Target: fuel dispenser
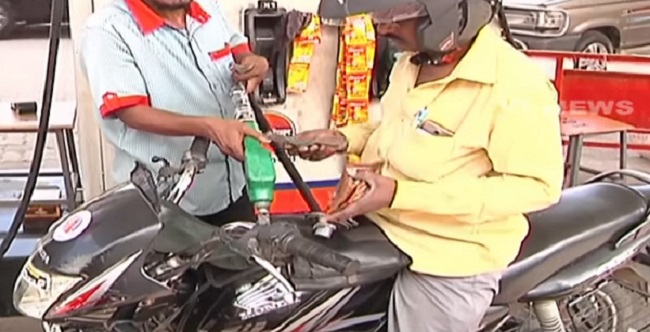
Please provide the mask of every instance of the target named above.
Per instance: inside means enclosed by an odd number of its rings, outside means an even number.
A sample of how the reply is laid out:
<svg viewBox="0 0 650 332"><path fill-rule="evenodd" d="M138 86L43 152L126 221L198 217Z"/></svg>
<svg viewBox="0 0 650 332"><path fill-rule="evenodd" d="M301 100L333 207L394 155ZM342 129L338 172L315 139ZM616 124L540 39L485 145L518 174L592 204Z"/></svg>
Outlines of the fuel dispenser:
<svg viewBox="0 0 650 332"><path fill-rule="evenodd" d="M264 105L282 104L286 101L287 83L287 71L289 51L289 45L284 37L287 11L283 8L279 8L276 1L272 0L259 0L256 7L245 9L243 22L244 30L244 34L248 36L251 49L254 53L266 57L269 63L269 71L257 90L254 95L257 100Z"/></svg>

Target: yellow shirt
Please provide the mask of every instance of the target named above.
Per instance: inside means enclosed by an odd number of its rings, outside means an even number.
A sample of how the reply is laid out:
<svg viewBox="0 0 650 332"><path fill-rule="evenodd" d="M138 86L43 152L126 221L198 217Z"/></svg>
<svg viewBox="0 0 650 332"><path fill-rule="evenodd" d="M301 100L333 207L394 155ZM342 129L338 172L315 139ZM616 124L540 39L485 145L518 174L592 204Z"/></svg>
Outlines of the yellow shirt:
<svg viewBox="0 0 650 332"><path fill-rule="evenodd" d="M525 55L512 48L491 27L484 27L474 44L449 77L414 87L419 68L408 61L411 54L404 54L394 66L389 87L381 101L382 118L380 122L351 126L341 130L350 140L350 153L361 155L361 162L386 161L381 175L397 179L397 191L391 207L369 215L385 232L392 242L413 259L412 270L427 274L443 276L469 276L503 269L514 260L528 231L528 222L522 214L545 208L559 200L563 177L563 163L558 100L556 90L540 67ZM424 133L416 129L416 112L427 108L426 118L453 133L448 136Z"/></svg>

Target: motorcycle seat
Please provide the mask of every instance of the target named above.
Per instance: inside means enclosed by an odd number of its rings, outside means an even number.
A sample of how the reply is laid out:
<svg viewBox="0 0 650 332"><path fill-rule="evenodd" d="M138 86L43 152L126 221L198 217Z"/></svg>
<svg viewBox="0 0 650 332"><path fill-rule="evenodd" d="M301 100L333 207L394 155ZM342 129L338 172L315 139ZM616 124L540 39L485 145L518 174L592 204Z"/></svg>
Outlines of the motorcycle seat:
<svg viewBox="0 0 650 332"><path fill-rule="evenodd" d="M644 185L631 185L630 187L636 190L642 195L645 197L646 201L648 201L650 204L650 185L646 184L642 184Z"/></svg>
<svg viewBox="0 0 650 332"><path fill-rule="evenodd" d="M623 185L609 182L600 182L571 188L564 191L558 203L544 210L529 214L530 231L515 262L508 267L501 282L501 290L494 300L495 305L515 302L528 291L577 259L606 244L614 242L645 219L648 208L647 198L635 190Z"/></svg>
<svg viewBox="0 0 650 332"><path fill-rule="evenodd" d="M350 258L358 260L361 264L360 270L352 276L343 276L335 270L312 264L300 258L295 258L291 278L297 290L312 290L346 288L356 285L370 283L391 278L411 263L410 258L395 247L375 224L365 217L354 218L360 225L348 230L335 232L330 239L317 238L311 235L313 231L310 223L296 221L305 237L310 237L324 246Z"/></svg>

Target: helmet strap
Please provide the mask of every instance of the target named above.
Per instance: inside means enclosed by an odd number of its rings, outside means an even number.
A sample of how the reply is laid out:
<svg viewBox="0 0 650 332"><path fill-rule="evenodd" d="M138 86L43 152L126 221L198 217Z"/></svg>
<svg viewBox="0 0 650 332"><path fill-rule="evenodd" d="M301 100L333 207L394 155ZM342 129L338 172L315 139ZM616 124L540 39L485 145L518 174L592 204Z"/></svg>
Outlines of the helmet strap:
<svg viewBox="0 0 650 332"><path fill-rule="evenodd" d="M442 65L446 65L451 63L456 62L465 54L465 51L469 48L469 44L468 46L456 48L455 50L449 52L439 53L423 52L419 52L412 56L411 55L410 61L412 64L420 66L423 65L431 65L435 66Z"/></svg>

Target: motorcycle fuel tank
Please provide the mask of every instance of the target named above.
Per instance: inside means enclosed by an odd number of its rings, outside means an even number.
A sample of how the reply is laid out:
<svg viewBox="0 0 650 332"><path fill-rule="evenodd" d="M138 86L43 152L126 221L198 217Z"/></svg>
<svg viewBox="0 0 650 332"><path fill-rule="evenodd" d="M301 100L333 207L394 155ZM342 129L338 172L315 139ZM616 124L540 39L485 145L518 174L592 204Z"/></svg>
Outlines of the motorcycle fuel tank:
<svg viewBox="0 0 650 332"><path fill-rule="evenodd" d="M81 206L78 210L59 221L52 226L47 234L41 241L41 245L32 262L36 268L43 269L68 275L95 277L109 267L137 251L146 248L162 227L155 212L136 186L131 184L127 184L116 188Z"/></svg>
<svg viewBox="0 0 650 332"><path fill-rule="evenodd" d="M141 296L168 293L164 286L149 280L142 274L142 268L147 251L162 226L152 204L137 186L131 183L119 186L86 203L73 212L52 225L46 236L40 240L37 251L30 257L16 283L14 294L14 304L19 311L28 316L36 318L47 317L52 314L52 308L59 307L55 312L57 316L65 316L80 308L80 298L88 302L98 296L108 307L112 303L134 300ZM110 301L104 296L110 293Z"/></svg>

